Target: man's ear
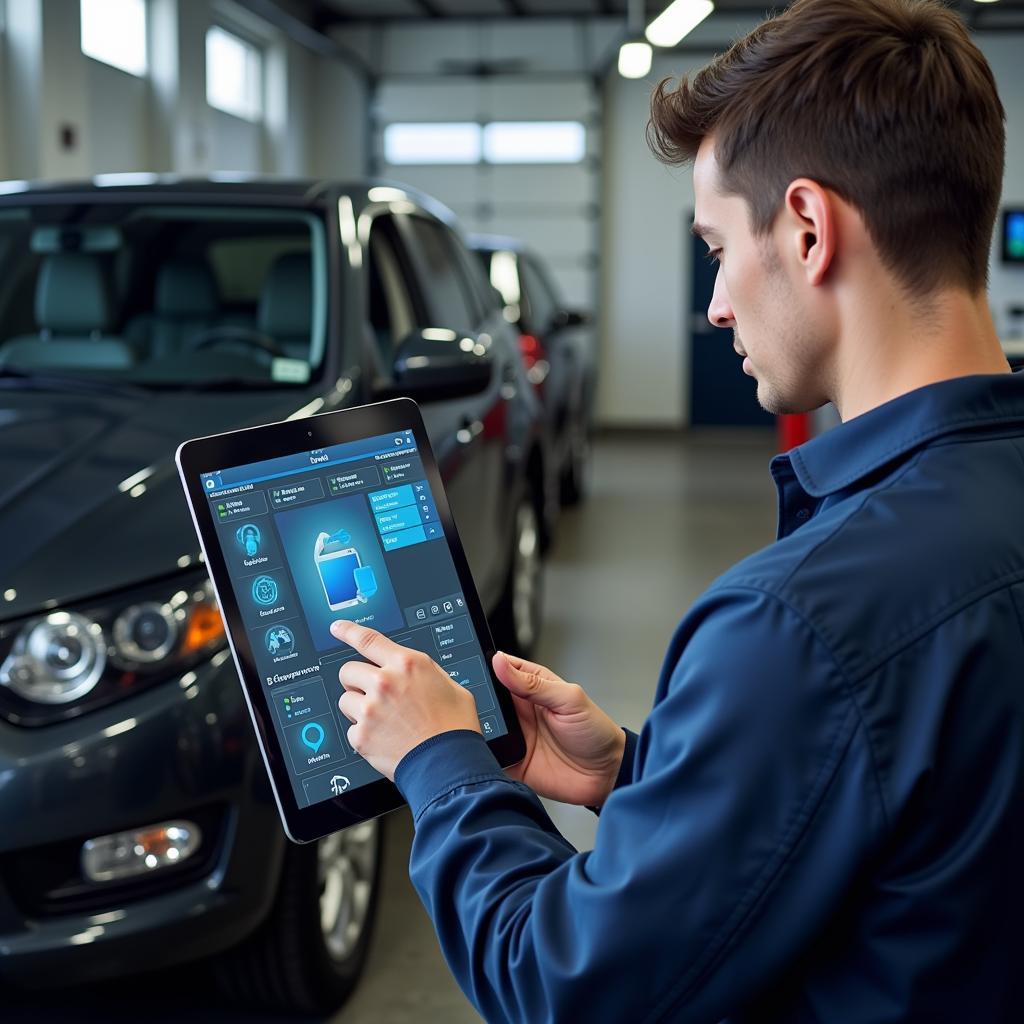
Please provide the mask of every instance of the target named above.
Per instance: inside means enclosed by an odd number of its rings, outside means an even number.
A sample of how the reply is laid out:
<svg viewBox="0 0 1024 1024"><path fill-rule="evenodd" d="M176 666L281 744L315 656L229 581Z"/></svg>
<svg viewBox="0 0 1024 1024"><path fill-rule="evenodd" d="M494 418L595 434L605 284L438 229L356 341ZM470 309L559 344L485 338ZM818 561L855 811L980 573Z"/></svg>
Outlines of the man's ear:
<svg viewBox="0 0 1024 1024"><path fill-rule="evenodd" d="M817 182L806 178L799 178L791 182L786 191L783 206L786 217L786 229L789 238L792 242L798 263L805 273L809 284L816 285L821 283L833 262L835 255L837 220L832 195Z"/></svg>

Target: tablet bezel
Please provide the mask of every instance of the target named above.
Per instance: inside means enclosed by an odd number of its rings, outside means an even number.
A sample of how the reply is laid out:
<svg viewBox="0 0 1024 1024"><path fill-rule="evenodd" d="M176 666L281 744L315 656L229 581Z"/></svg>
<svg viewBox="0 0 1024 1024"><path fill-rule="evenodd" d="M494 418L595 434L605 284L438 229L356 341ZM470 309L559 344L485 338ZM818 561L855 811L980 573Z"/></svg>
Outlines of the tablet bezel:
<svg viewBox="0 0 1024 1024"><path fill-rule="evenodd" d="M384 779L306 807L297 804L285 754L275 731L267 691L262 685L226 563L219 544L209 500L201 485L201 474L399 431L412 430L451 556L508 733L487 742L502 768L519 762L525 754L525 743L510 693L496 678L490 663L496 649L448 503L447 496L418 406L409 398L398 399L189 440L178 446L176 461L205 560L227 628L227 637L286 834L296 843L306 843L395 809L405 803L394 784Z"/></svg>

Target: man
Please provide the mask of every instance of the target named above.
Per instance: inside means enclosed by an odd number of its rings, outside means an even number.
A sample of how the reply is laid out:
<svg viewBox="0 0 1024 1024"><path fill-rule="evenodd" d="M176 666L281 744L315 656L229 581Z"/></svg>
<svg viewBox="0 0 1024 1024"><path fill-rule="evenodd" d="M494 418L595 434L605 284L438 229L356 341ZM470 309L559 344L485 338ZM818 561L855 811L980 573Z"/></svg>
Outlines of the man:
<svg viewBox="0 0 1024 1024"><path fill-rule="evenodd" d="M581 691L544 668L498 654L493 669L513 694L529 745L525 762L505 776L478 733L473 699L429 660L361 627L338 623L334 633L366 657L340 673L350 739L410 800L416 827L410 870L458 982L490 1021L973 1021L1024 1021L1024 958L1017 936L1024 896L1024 380L1008 372L984 296L988 255L1003 171L1003 112L989 67L956 17L935 0L801 0L674 90L663 83L654 94L649 138L661 157L695 164L696 229L720 264L709 318L727 329L766 410L793 413L834 401L844 423L771 464L780 499L779 540L720 577L684 618L670 644L652 712L638 739L618 729ZM594 851L577 853L556 831L533 793L601 808Z"/></svg>

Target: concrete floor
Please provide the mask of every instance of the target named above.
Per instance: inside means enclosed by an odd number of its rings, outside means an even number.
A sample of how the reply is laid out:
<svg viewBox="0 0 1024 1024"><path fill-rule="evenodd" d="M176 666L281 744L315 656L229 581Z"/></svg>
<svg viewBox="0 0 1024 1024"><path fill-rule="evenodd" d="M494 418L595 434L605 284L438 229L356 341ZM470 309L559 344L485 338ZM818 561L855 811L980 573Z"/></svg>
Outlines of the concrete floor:
<svg viewBox="0 0 1024 1024"><path fill-rule="evenodd" d="M589 500L563 517L546 575L545 626L537 658L567 679L583 684L594 699L622 724L638 730L649 710L665 648L680 617L702 590L729 565L774 539L775 493L767 468L775 438L764 432L710 432L690 435L603 438L595 447ZM411 827L408 813L396 812L389 820L383 896L367 969L356 993L330 1024L410 1024L424 1020L458 1024L481 1020L453 983L436 944L432 928L409 882L406 869ZM4 1021L133 1021L143 1014L151 1021L176 1020L230 1024L255 1019L219 1005L201 988L183 988L181 977L143 986L133 982L44 1000L35 997L4 1005ZM580 849L592 847L596 820L587 810L548 804L551 815L563 833Z"/></svg>

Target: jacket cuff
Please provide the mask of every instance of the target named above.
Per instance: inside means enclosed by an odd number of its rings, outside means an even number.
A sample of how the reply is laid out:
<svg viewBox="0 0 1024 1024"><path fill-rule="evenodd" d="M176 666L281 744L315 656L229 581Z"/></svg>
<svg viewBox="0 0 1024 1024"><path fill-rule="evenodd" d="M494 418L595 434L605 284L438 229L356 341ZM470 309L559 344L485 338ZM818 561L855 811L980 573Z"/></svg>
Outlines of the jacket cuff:
<svg viewBox="0 0 1024 1024"><path fill-rule="evenodd" d="M622 726L625 737L625 745L618 775L613 786L612 792L619 788L632 782L633 767L638 739L638 735ZM589 810L599 817L601 809L600 805L586 805Z"/></svg>
<svg viewBox="0 0 1024 1024"><path fill-rule="evenodd" d="M633 782L633 772L639 735L623 727L625 738L625 746L619 772L612 791Z"/></svg>
<svg viewBox="0 0 1024 1024"><path fill-rule="evenodd" d="M481 734L475 730L462 729L448 731L434 736L422 742L406 754L396 766L395 783L412 810L414 821L430 803L463 785L490 779L508 781L497 760Z"/></svg>

